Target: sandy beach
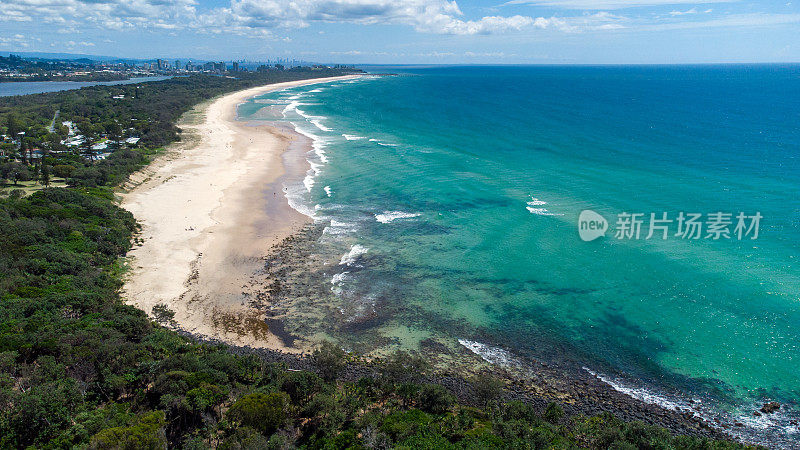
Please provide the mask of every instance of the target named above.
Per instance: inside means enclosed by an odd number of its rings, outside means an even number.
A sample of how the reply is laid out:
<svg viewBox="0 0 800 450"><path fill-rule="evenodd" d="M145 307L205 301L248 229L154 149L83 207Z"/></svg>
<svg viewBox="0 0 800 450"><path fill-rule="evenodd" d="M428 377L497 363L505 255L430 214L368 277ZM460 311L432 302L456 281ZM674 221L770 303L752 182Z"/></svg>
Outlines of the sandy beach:
<svg viewBox="0 0 800 450"><path fill-rule="evenodd" d="M331 81L338 78L323 78L269 85L228 94L198 106L183 116L179 125L183 132L181 142L171 146L148 167L132 176L121 194L123 207L132 212L142 226L139 243L129 254L129 271L123 291L123 299L150 314L155 305L164 305L175 313L173 325L181 330L234 344L299 352L296 348L288 347L270 331L261 312L249 305L242 291L249 278L262 264L262 258L270 248L306 223L309 219L288 206L279 181L288 171L297 171L300 164L285 164L283 154L299 136L267 125L236 121L236 106L254 96L285 88Z"/></svg>

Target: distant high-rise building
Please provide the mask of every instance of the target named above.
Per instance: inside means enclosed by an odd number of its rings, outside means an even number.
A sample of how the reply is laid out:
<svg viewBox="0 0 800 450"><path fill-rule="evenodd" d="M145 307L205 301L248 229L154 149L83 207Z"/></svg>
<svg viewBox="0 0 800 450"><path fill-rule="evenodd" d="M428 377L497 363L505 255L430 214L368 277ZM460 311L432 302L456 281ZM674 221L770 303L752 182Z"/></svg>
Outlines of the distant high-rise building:
<svg viewBox="0 0 800 450"><path fill-rule="evenodd" d="M233 62L232 71L235 72L239 72L239 63L237 62Z"/></svg>
<svg viewBox="0 0 800 450"><path fill-rule="evenodd" d="M174 66L176 70L179 70L181 68L180 64L180 60L176 60Z"/></svg>

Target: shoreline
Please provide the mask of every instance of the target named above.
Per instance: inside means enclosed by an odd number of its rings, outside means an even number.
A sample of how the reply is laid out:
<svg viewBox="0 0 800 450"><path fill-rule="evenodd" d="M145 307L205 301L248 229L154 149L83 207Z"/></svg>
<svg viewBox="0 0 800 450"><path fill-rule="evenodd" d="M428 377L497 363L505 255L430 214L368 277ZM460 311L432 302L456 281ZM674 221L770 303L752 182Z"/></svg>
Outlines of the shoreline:
<svg viewBox="0 0 800 450"><path fill-rule="evenodd" d="M282 192L283 180L303 177L307 168L303 137L274 125L255 125L236 120L236 105L255 95L280 88L273 87L254 94L242 94L259 88L230 94L197 107L188 116L205 115L201 124L181 123L181 128L193 134L191 138L200 142L194 147L203 147L207 133L218 133L226 127L233 135L230 145L233 156L248 167L227 166L224 161L210 164L227 168L224 172L243 170L236 179L226 182L209 175L200 178L208 183L224 183L227 187L214 190L221 197L208 214L211 224L200 230L193 226L181 249L195 250L195 258L187 260L182 293L168 301L142 299L153 286L130 281L147 272L150 283L158 283L164 273L151 266L134 268L132 277L125 285L124 298L131 288L142 287L135 305L149 313L156 304L163 303L175 312L175 329L200 342L226 344L236 353L254 353L267 360L283 361L307 370L314 366L293 343L306 337L284 328L283 314L271 315L270 302L259 304L262 295L273 295L270 282L281 283L285 280L279 274L262 271L265 258L287 252L296 253L304 230L313 222L289 206ZM467 376L485 369L507 381L509 399L522 399L543 408L549 400L562 402L570 415L611 412L626 420L640 420L665 427L675 432L701 436L722 437L721 431L684 412L646 403L616 390L593 375L544 364L524 376L501 366L486 366L479 356L463 349L450 360L457 363L452 369L432 378L434 382L445 385L467 404L475 401ZM176 145L144 171L147 176L124 197L123 206L144 223L142 213L130 209L129 205L140 206L151 194L165 203L170 191L160 185L181 186L186 191L191 190L176 179L208 166L191 161L192 140ZM145 244L131 251L135 264L143 257L160 258L166 240L144 235ZM376 371L371 361L350 363L346 378L352 381ZM211 116L214 127L209 125L209 109L223 101L229 111L222 124ZM169 218L169 212L184 209L171 209L162 204L158 212ZM299 85L330 81L334 78L293 83ZM166 265L173 279L179 267ZM264 147L261 152L248 151L247 147ZM183 197L191 206L196 197ZM176 157L179 170L170 169ZM229 97L239 99L232 106ZM156 219L151 225L151 231L158 225ZM203 189L198 181L191 185Z"/></svg>
<svg viewBox="0 0 800 450"><path fill-rule="evenodd" d="M279 83L234 92L198 105L183 116L178 124L183 133L181 142L171 145L147 167L133 175L123 188L121 206L132 213L142 226L137 245L128 253L130 270L121 293L126 301L152 315L154 305L163 305L174 312L173 327L194 334L214 338L233 345L274 349L297 354L299 349L285 345L279 337L270 331L263 313L249 304L242 289L271 246L282 241L310 220L292 209L284 198L280 184L287 170L298 171L299 165L287 166L284 156L295 137L286 131L264 124L254 125L237 119L237 107L252 97L278 90L351 78L347 76Z"/></svg>

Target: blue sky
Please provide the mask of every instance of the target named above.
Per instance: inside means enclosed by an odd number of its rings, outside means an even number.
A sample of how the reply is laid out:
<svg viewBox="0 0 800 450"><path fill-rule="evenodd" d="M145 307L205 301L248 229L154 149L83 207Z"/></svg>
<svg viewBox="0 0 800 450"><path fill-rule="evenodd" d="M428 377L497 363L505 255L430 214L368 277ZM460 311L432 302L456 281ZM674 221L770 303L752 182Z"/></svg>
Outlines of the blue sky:
<svg viewBox="0 0 800 450"><path fill-rule="evenodd" d="M0 51L64 52L143 58L261 59L286 57L323 62L364 63L591 63L800 62L800 0L780 1L715 0L699 1L677 0L339 0L0 0Z"/></svg>

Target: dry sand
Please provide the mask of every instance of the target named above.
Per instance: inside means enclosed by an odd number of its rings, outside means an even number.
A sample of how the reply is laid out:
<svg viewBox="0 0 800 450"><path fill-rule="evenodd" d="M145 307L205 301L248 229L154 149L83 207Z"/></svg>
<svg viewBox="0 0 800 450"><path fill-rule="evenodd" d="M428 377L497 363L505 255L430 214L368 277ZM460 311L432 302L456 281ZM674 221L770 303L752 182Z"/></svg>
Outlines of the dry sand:
<svg viewBox="0 0 800 450"><path fill-rule="evenodd" d="M297 136L266 125L255 125L236 120L236 107L251 97L274 90L334 80L327 78L276 84L232 93L200 105L183 117L179 125L183 131L183 142L174 145L145 169L131 177L122 194L122 206L132 212L142 225L141 244L129 253L131 269L123 290L123 299L150 314L154 305L163 304L175 313L174 326L185 331L235 344L294 351L268 330L261 312L246 303L241 289L262 263L261 259L271 247L305 224L308 219L289 207L278 183L286 168L282 155Z"/></svg>

